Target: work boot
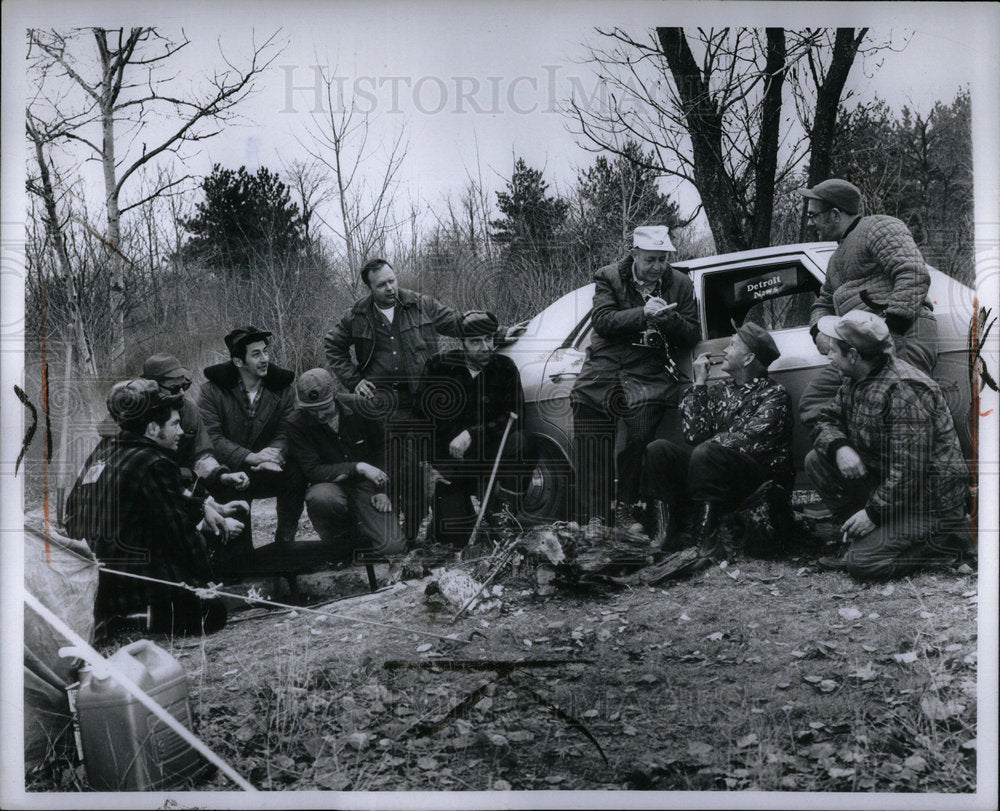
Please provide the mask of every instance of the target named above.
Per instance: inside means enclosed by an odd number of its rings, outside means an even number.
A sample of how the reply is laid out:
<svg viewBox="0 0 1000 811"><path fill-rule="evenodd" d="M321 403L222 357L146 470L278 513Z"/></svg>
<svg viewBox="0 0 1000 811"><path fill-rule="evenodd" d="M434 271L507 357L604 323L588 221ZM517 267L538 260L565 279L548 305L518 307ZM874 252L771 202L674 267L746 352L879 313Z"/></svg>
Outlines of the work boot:
<svg viewBox="0 0 1000 811"><path fill-rule="evenodd" d="M720 561L725 559L725 549L717 530L719 525L720 509L719 505L713 502L704 502L696 506L695 516L694 539L700 556L709 560Z"/></svg>
<svg viewBox="0 0 1000 811"><path fill-rule="evenodd" d="M648 533L653 542L653 547L666 551L675 551L690 545L691 540L689 535L683 531L686 513L677 501L662 501L657 499L651 501L647 509L648 517Z"/></svg>
<svg viewBox="0 0 1000 811"><path fill-rule="evenodd" d="M616 506L615 511L615 526L626 529L634 529L649 532L646 523L646 505L642 502L634 503L621 503Z"/></svg>

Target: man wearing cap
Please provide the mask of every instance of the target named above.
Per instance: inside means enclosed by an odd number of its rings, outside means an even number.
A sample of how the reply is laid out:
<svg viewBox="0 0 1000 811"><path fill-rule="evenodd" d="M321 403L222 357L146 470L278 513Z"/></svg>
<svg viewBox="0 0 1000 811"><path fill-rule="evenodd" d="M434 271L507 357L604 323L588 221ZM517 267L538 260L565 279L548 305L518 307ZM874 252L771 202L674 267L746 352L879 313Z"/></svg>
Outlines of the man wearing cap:
<svg viewBox="0 0 1000 811"><path fill-rule="evenodd" d="M928 563L953 560L972 541L965 507L969 496L969 476L948 406L937 384L921 371L892 354L893 339L885 321L873 313L854 309L843 316L825 316L816 323L820 333L830 340L829 363L843 381L833 400L822 409L814 427L814 448L806 457L805 468L849 544L841 558L820 558L820 568L844 570L860 580L879 579L906 574Z"/></svg>
<svg viewBox="0 0 1000 811"><path fill-rule="evenodd" d="M688 498L694 503L694 532L700 558L705 562L724 557L724 549L716 533L721 513L737 505L769 479L787 488L792 484L792 417L790 396L783 386L770 379L767 369L781 355L771 336L759 325L748 322L739 327L725 351L722 369L731 377L708 388L710 356L702 354L693 362L693 385L681 402L684 435L690 446L661 438L646 447L643 474L643 491L647 500L659 499L667 505L670 521L663 540L675 543Z"/></svg>
<svg viewBox="0 0 1000 811"><path fill-rule="evenodd" d="M570 396L573 412L576 519L583 524L596 517L608 522L616 464L614 452L617 423L622 418L625 426L624 449L617 459L619 516L632 512L639 497L639 478L644 450L669 406L676 405L678 379L667 371L668 357L663 344L674 350L693 346L701 336L692 281L669 265L666 253L674 251L667 226L644 226L634 230L630 254L618 262L596 270L592 320L594 336Z"/></svg>
<svg viewBox="0 0 1000 811"><path fill-rule="evenodd" d="M97 557L107 568L192 586L206 585L212 574L205 537L196 528L201 521L210 532L239 533L244 526L233 516L247 505L238 503L218 505L212 499L188 496L183 489L175 456L181 433L178 396L165 396L153 380L137 379L116 384L108 398L108 409L120 428L119 434L107 442L103 453L92 455L67 499L65 524L68 535L87 540ZM151 629L159 631L192 632L217 630L226 623L226 610L220 599L201 599L184 589L101 572L95 610L101 620L151 608Z"/></svg>
<svg viewBox="0 0 1000 811"><path fill-rule="evenodd" d="M401 553L405 545L397 518L385 489L389 479L384 469L384 434L377 422L363 418L336 396L334 380L326 370L317 368L304 372L296 382L297 407L287 424L290 453L300 468L308 485L305 496L306 507L311 523L323 541L332 545L341 560L349 559L353 552L371 552L380 556Z"/></svg>
<svg viewBox="0 0 1000 811"><path fill-rule="evenodd" d="M294 373L270 363L269 342L272 333L251 325L236 328L224 337L231 361L207 367L204 371L206 382L200 390L198 406L207 431L212 440L217 460L232 470L245 473L250 479L249 487L240 494L249 502L255 498L277 497L277 524L275 539L277 543L287 544L293 541L304 504L305 482L295 464L286 464L285 423L295 408ZM237 543L230 544L226 561L217 566L237 572L250 563L253 547L248 520L246 530Z"/></svg>
<svg viewBox="0 0 1000 811"><path fill-rule="evenodd" d="M486 311L468 311L460 319L461 348L438 353L427 362L418 390L418 411L434 427L430 463L444 479L437 483L432 529L435 540L440 543L462 545L467 541L475 523L475 515L470 497L483 498L498 453L500 458L496 482L502 484L517 497L527 489L535 462L534 450L518 426L523 423L524 397L517 365L509 358L494 353L494 336L499 328L496 316ZM496 504L496 493L491 493L491 501ZM507 435L501 451L505 430Z"/></svg>
<svg viewBox="0 0 1000 811"><path fill-rule="evenodd" d="M415 537L425 510L421 508L422 487L419 474L419 463L424 454L420 447L427 442L415 411L414 396L426 363L438 350L440 335L459 337L459 314L431 297L399 287L393 268L386 260L377 258L365 263L360 276L369 289L369 294L358 300L324 338L330 368L345 388L362 398L356 406L362 414L382 419L387 435L388 464L394 493L405 514L405 535L410 539Z"/></svg>
<svg viewBox="0 0 1000 811"><path fill-rule="evenodd" d="M860 216L861 192L856 186L842 179L832 178L798 192L807 200L806 216L822 240L834 240L840 243L828 262L825 279L810 314L811 332L820 352L826 354L829 340L818 330L818 319L831 315L842 315L854 309L873 311L884 319L892 337L896 355L931 376L937 359L937 325L928 296L930 278L926 264L907 226L896 218L884 215ZM800 397L799 410L804 425L811 429L821 409L833 396L840 384L836 371L828 366L815 376Z"/></svg>

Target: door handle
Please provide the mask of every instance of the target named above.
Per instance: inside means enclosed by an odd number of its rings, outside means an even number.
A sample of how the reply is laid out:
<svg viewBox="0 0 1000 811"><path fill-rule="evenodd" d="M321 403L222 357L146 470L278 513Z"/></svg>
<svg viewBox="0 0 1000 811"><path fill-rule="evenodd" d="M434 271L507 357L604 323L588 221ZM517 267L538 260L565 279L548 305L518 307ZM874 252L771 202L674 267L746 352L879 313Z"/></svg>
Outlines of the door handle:
<svg viewBox="0 0 1000 811"><path fill-rule="evenodd" d="M549 375L550 380L554 383L558 383L564 378L575 378L579 376L579 372L558 372L553 374Z"/></svg>

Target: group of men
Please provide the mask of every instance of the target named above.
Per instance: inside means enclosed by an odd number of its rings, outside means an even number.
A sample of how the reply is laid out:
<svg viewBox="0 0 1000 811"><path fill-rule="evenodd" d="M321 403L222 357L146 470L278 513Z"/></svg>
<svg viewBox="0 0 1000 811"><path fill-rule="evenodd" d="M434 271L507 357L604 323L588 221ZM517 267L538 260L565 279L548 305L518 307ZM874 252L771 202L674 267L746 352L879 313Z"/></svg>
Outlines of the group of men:
<svg viewBox="0 0 1000 811"><path fill-rule="evenodd" d="M192 375L170 354L148 358L141 378L116 384L107 400L113 423L84 467L67 502L66 531L89 542L107 568L148 577L128 582L119 574L102 575L98 609L108 616L151 606L160 627L208 631L226 620L219 600L197 598L170 583L196 584L245 570L254 555L248 508L254 498L277 496L276 544L291 544L304 507L319 537L342 559L363 550L382 557L403 551L426 517L424 466L437 470L430 535L441 543L460 545L468 538L494 475L513 504L529 485L536 451L523 427L524 397L516 365L493 350L509 334L489 311L458 312L427 295L400 288L391 264L376 258L360 270L369 293L352 305L324 338L329 370L315 367L299 375L270 363L271 333L252 326L235 328L225 338L229 360L206 368L197 404L185 397ZM718 519L769 481L789 491L793 482L791 398L767 373L781 352L764 327L748 321L738 326L721 362L727 380L709 387L710 356L695 358L689 387L670 353L694 347L701 335L692 281L667 262L673 247L666 226L637 227L628 256L595 272L592 343L571 394L576 480L573 516L578 522L649 519L647 504L663 503L669 520L659 535L667 545L692 536L702 563L723 558ZM800 398L800 417L814 437L806 471L832 511L847 546L842 556L821 559L819 565L869 579L899 574L962 549L967 533L968 475L948 408L930 374L936 359L936 326L927 294L930 275L905 225L890 216L860 216L861 194L852 184L834 178L801 191L820 237L838 242L810 318L816 347L831 360ZM679 409L685 441L655 438L657 427L669 409ZM439 352L440 335L459 339L460 348Z"/></svg>

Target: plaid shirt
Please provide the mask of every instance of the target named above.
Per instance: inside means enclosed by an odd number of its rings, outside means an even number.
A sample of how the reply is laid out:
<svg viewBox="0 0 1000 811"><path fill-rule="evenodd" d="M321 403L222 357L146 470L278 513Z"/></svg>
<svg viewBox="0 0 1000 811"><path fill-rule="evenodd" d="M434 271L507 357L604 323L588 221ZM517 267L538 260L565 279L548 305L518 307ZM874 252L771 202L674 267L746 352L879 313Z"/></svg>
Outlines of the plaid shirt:
<svg viewBox="0 0 1000 811"><path fill-rule="evenodd" d="M67 500L65 525L70 537L86 540L99 560L109 567L170 581L197 585L209 579L210 571L205 544L196 526L202 515L202 500L185 496L181 485L179 469L168 451L144 437L123 430L119 436L96 450L87 461ZM119 614L143 608L163 593L163 586L102 573L97 601L99 614Z"/></svg>
<svg viewBox="0 0 1000 811"><path fill-rule="evenodd" d="M895 517L946 513L965 503L969 490L969 471L963 458L950 411L938 385L930 378L906 362L888 358L867 377L859 381L845 378L834 399L822 411L814 431L814 442L817 452L834 462L839 447L850 446L858 453L866 468L881 481L868 498L865 511L875 523L883 524Z"/></svg>
<svg viewBox="0 0 1000 811"><path fill-rule="evenodd" d="M749 454L770 471L779 484L791 480L792 418L790 396L784 387L764 375L741 385L730 379L711 386L693 386L686 394L681 403L684 433L689 442L696 445L706 441L714 441L726 447Z"/></svg>
<svg viewBox="0 0 1000 811"><path fill-rule="evenodd" d="M257 406L260 402L261 398L261 390L259 385L255 397L251 399L250 394L245 385L241 374L238 378L240 392L247 410L248 419L252 421L256 417Z"/></svg>

